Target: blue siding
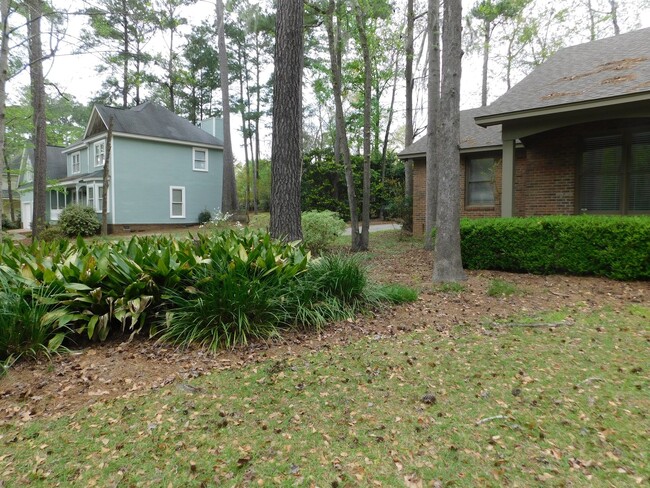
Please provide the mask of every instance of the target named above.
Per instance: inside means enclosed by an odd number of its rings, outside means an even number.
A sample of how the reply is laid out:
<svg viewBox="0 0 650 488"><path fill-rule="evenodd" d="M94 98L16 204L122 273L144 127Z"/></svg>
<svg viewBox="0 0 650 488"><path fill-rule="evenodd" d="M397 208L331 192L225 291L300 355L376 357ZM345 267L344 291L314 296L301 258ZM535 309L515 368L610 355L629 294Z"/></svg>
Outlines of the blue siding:
<svg viewBox="0 0 650 488"><path fill-rule="evenodd" d="M125 138L115 136L113 143L113 168L111 197L114 195L114 224L189 224L198 222L198 215L203 210L218 211L221 207L223 159L222 150L208 149L208 171L193 171L193 147L201 147ZM185 187L185 218L170 218L170 186Z"/></svg>

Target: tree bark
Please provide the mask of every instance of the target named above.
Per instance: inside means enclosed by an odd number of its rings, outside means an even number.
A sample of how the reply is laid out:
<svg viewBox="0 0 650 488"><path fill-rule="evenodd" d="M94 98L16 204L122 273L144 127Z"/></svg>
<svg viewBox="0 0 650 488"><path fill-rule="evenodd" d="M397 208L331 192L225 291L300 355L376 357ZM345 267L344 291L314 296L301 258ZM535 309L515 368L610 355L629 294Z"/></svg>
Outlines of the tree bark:
<svg viewBox="0 0 650 488"><path fill-rule="evenodd" d="M302 0L285 0L278 2L276 24L275 73L273 100L273 130L272 135L270 225L271 236L289 241L302 239L300 195L302 160L302 76L304 44L303 37L303 23L304 9Z"/></svg>
<svg viewBox="0 0 650 488"><path fill-rule="evenodd" d="M102 213L101 236L108 236L108 194L110 182L109 175L110 177L110 164L112 147L113 127L114 121L113 116L110 116L109 120L106 144L105 149L105 157L103 171L102 202Z"/></svg>
<svg viewBox="0 0 650 488"><path fill-rule="evenodd" d="M11 199L11 183L8 169L7 159L5 156L5 140L6 118L6 85L9 76L8 69L8 18L10 7L10 0L0 0L0 27L1 31L0 48L0 157L0 161L6 164L7 168L10 205L13 205ZM0 190L0 237L2 234L2 219L4 209ZM0 168L0 189L2 186L3 173Z"/></svg>
<svg viewBox="0 0 650 488"><path fill-rule="evenodd" d="M361 238L358 227L358 221L357 206L354 182L349 145L343 112L341 80L341 68L339 52L340 47L339 40L334 33L334 17L337 5L335 0L329 0L327 12L325 13L324 20L328 37L328 44L330 56L331 76L335 107L336 139L340 149L344 164L350 213L351 235L351 251L359 251L361 244Z"/></svg>
<svg viewBox="0 0 650 488"><path fill-rule="evenodd" d="M122 0L123 37L123 76L122 99L122 108L128 108L128 101L129 81L128 77L129 45L129 40L130 40L128 28L129 24L128 13L127 0Z"/></svg>
<svg viewBox="0 0 650 488"><path fill-rule="evenodd" d="M229 212L233 213L237 211L238 207L234 166L234 160L232 148L230 117L229 83L228 72L228 63L225 39L225 24L223 0L217 0L216 4L216 8L218 35L218 47L222 98L223 114L224 141L223 158L223 183L222 206L221 211L225 213Z"/></svg>
<svg viewBox="0 0 650 488"><path fill-rule="evenodd" d="M427 139L425 197L425 232L424 249L433 250L434 244L432 232L436 224L438 181L439 139L438 140L440 100L440 49L439 0L429 0L428 21L428 75L428 101L427 124Z"/></svg>
<svg viewBox="0 0 650 488"><path fill-rule="evenodd" d="M362 207L362 222L361 241L359 250L364 251L368 250L369 246L370 202L371 139L371 118L372 88L372 69L364 15L357 0L355 7L356 20L363 60L364 70L364 113L363 118L364 122L363 137L363 184Z"/></svg>
<svg viewBox="0 0 650 488"><path fill-rule="evenodd" d="M487 106L488 90L488 75L489 57L490 49L491 27L491 22L485 18L484 23L483 55L482 76L481 107Z"/></svg>
<svg viewBox="0 0 650 488"><path fill-rule="evenodd" d="M414 80L413 73L414 51L414 27L415 21L414 4L414 0L408 0L407 5L407 25L405 37L405 82L406 86L405 107L405 148L412 144L414 136L413 113L413 102ZM405 200L411 207L412 213L413 191L413 175L414 167L413 160L409 159L404 162L404 194ZM412 218L405 220L404 226L404 230L408 231L412 231Z"/></svg>
<svg viewBox="0 0 650 488"><path fill-rule="evenodd" d="M439 135L440 157L438 171L439 178L438 185L437 227L434 257L433 282L455 282L466 279L462 264L460 242L460 162L459 158L460 122L459 112L462 47L462 7L461 0L444 0L442 71L440 127Z"/></svg>
<svg viewBox="0 0 650 488"><path fill-rule="evenodd" d="M617 12L618 7L617 0L609 0L610 5L611 9L611 18L614 30L615 35L618 36L620 33L620 28L619 28Z"/></svg>
<svg viewBox="0 0 650 488"><path fill-rule="evenodd" d="M414 0L408 0L407 5L407 23L405 43L405 74L406 90L405 113L405 147L409 147L413 142L414 133L413 118L413 99L414 83L413 72L414 50L414 27L415 21L414 4ZM404 162L405 172L405 198L412 203L413 195L413 161L409 159Z"/></svg>
<svg viewBox="0 0 650 488"><path fill-rule="evenodd" d="M37 239L41 231L45 228L46 220L46 140L46 125L44 80L42 64L41 23L43 4L42 0L28 0L27 4L28 10L28 37L31 87L34 131L33 139L34 149L34 157L33 168L34 172L33 189L33 203L32 240Z"/></svg>

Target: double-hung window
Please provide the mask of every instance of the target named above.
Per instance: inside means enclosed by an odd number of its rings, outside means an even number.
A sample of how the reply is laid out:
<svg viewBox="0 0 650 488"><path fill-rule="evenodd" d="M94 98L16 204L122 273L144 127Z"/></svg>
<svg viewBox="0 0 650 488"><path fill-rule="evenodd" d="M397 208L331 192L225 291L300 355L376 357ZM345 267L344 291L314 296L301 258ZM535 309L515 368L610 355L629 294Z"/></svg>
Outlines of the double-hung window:
<svg viewBox="0 0 650 488"><path fill-rule="evenodd" d="M199 148L193 148L193 171L208 171L208 153L207 149Z"/></svg>
<svg viewBox="0 0 650 488"><path fill-rule="evenodd" d="M466 168L466 206L489 206L494 205L494 174L495 160L491 157L486 158L473 158L468 160Z"/></svg>
<svg viewBox="0 0 650 488"><path fill-rule="evenodd" d="M105 141L102 140L94 144L95 167L100 167L104 165L105 157Z"/></svg>
<svg viewBox="0 0 650 488"><path fill-rule="evenodd" d="M170 186L170 218L185 218L185 187Z"/></svg>
<svg viewBox="0 0 650 488"><path fill-rule="evenodd" d="M583 213L621 214L650 213L650 132L634 132L585 138L578 169L579 191L578 210Z"/></svg>
<svg viewBox="0 0 650 488"><path fill-rule="evenodd" d="M76 152L71 155L71 173L74 174L80 173L81 170L80 165L80 152Z"/></svg>

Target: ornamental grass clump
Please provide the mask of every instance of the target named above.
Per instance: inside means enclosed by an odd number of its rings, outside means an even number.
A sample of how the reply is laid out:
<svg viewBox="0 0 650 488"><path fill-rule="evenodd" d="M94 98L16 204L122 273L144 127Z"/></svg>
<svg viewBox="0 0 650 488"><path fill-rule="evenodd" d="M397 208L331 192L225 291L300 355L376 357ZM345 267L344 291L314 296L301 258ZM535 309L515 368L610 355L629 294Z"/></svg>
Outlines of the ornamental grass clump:
<svg viewBox="0 0 650 488"><path fill-rule="evenodd" d="M381 288L369 286L366 271L355 256L327 256L313 260L302 244L296 243L287 244L271 239L268 234L249 232L243 233L233 232L216 236L211 242L210 263L193 271L181 287L170 289L163 296L167 307L164 319L157 321L152 331L160 340L180 345L199 344L212 350L244 344L253 339L264 339L280 335L281 330L319 328L329 322L346 318L377 305L383 300L394 301Z"/></svg>
<svg viewBox="0 0 650 488"><path fill-rule="evenodd" d="M42 319L54 305L52 288L45 286L31 287L21 276L13 274L5 268L0 270L0 366L0 376L9 365L22 356L34 356L40 353L50 354L59 350L66 334L55 324L47 324Z"/></svg>

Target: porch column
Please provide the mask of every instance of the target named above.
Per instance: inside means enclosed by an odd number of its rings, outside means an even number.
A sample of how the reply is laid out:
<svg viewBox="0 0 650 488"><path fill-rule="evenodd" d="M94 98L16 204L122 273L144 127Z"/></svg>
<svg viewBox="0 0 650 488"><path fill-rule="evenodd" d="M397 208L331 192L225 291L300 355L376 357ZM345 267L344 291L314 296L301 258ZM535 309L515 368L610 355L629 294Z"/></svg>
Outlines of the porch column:
<svg viewBox="0 0 650 488"><path fill-rule="evenodd" d="M515 145L515 139L503 140L502 165L502 180L501 203L501 217L512 217L514 214L514 183Z"/></svg>

